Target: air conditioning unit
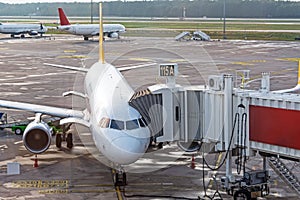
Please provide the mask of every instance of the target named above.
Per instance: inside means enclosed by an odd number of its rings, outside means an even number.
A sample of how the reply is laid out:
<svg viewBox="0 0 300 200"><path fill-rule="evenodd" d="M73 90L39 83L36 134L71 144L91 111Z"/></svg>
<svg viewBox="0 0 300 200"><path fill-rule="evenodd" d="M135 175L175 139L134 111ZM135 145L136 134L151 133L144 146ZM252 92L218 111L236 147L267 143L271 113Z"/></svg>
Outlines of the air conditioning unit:
<svg viewBox="0 0 300 200"><path fill-rule="evenodd" d="M224 86L224 81L223 76L213 75L211 76L209 76L208 81L208 85L209 89L217 91L219 91L223 90Z"/></svg>

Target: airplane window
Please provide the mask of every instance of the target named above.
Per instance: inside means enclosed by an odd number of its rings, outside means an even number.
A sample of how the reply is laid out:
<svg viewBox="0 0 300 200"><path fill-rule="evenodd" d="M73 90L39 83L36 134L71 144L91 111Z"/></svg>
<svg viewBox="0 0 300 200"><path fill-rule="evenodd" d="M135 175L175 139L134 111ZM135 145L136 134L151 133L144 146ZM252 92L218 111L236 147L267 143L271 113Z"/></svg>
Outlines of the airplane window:
<svg viewBox="0 0 300 200"><path fill-rule="evenodd" d="M138 120L140 125L140 127L146 127L146 126L143 120L141 119L143 118L139 118Z"/></svg>
<svg viewBox="0 0 300 200"><path fill-rule="evenodd" d="M131 130L139 128L139 125L137 120L135 119L136 120L126 121L126 128L127 130Z"/></svg>
<svg viewBox="0 0 300 200"><path fill-rule="evenodd" d="M110 128L118 130L123 130L124 128L124 122L123 121L115 120L111 120Z"/></svg>
<svg viewBox="0 0 300 200"><path fill-rule="evenodd" d="M100 120L99 124L101 128L108 128L109 126L110 119L105 117L104 117Z"/></svg>

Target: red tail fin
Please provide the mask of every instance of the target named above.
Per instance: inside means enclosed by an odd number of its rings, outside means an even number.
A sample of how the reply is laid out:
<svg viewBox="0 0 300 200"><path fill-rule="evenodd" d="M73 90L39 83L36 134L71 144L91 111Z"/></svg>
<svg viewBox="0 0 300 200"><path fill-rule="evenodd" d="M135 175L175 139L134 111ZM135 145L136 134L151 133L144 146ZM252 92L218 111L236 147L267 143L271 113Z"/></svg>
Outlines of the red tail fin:
<svg viewBox="0 0 300 200"><path fill-rule="evenodd" d="M61 26L66 25L70 25L70 23L67 18L62 8L58 8L59 15L60 21L60 25L63 25Z"/></svg>

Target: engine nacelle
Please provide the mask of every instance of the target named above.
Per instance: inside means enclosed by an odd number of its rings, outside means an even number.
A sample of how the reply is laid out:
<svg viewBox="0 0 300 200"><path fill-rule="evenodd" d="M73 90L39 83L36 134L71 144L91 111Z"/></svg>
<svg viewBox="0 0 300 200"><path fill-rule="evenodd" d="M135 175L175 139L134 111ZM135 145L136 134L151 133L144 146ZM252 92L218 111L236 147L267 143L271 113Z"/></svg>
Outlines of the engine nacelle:
<svg viewBox="0 0 300 200"><path fill-rule="evenodd" d="M201 147L201 144L198 142L194 141L186 142L187 143L178 141L177 143L178 147L180 147L183 151L188 152L194 152L198 151Z"/></svg>
<svg viewBox="0 0 300 200"><path fill-rule="evenodd" d="M43 122L40 122L32 121L26 128L23 135L23 141L24 145L28 151L35 154L39 154L45 152L49 147L51 143L52 130L53 129L49 127L47 123Z"/></svg>
<svg viewBox="0 0 300 200"><path fill-rule="evenodd" d="M29 35L38 35L38 32L36 31L31 31L30 30Z"/></svg>
<svg viewBox="0 0 300 200"><path fill-rule="evenodd" d="M120 35L116 32L112 32L114 33L110 33L108 37L113 38L118 38L119 36Z"/></svg>

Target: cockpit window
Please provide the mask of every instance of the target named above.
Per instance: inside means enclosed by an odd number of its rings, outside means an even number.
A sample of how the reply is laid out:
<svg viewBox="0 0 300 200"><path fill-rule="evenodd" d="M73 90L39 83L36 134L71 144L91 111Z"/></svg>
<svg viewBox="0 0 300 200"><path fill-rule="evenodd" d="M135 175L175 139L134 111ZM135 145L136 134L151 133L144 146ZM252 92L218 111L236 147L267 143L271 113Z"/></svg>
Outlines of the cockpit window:
<svg viewBox="0 0 300 200"><path fill-rule="evenodd" d="M104 117L100 120L99 124L101 128L108 128L109 127L110 119L105 117Z"/></svg>
<svg viewBox="0 0 300 200"><path fill-rule="evenodd" d="M136 120L126 121L126 128L127 130L131 130L139 128L139 125L137 120L135 119Z"/></svg>
<svg viewBox="0 0 300 200"><path fill-rule="evenodd" d="M141 119L143 118L139 118L138 120L140 125L140 127L146 127L146 126L143 120Z"/></svg>
<svg viewBox="0 0 300 200"><path fill-rule="evenodd" d="M110 124L110 128L118 130L123 130L124 128L124 122L123 121L115 120L112 119Z"/></svg>

